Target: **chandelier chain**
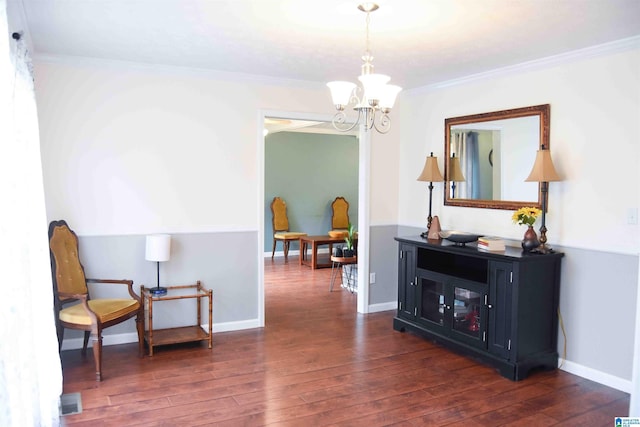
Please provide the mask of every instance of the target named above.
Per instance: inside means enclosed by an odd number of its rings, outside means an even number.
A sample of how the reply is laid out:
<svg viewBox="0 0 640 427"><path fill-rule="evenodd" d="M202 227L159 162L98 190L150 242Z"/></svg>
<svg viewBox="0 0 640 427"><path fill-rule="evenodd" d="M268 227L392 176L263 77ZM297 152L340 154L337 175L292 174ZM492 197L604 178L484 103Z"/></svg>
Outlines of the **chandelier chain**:
<svg viewBox="0 0 640 427"><path fill-rule="evenodd" d="M370 12L367 11L366 14L366 56L370 57L370 39L369 35L370 17Z"/></svg>

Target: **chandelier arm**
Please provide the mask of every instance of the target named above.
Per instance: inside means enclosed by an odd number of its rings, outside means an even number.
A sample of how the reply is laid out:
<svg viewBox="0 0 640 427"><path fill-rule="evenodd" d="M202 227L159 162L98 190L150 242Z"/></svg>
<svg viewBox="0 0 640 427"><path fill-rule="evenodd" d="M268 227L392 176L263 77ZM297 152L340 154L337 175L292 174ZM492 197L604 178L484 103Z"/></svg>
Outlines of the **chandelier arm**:
<svg viewBox="0 0 640 427"><path fill-rule="evenodd" d="M358 86L356 86L353 90L350 97L349 101L349 105L354 104L352 105L356 106L360 105L361 101L360 97L359 96L359 92L363 90Z"/></svg>
<svg viewBox="0 0 640 427"><path fill-rule="evenodd" d="M378 124L375 123L375 114L374 112L374 116L373 125L375 129L375 130L382 134L386 134L390 129L391 125L391 121L387 113L382 113L380 117L379 116Z"/></svg>
<svg viewBox="0 0 640 427"><path fill-rule="evenodd" d="M370 130L374 128L375 122L376 110L372 107L368 107L365 112L366 124L367 131L368 130Z"/></svg>
<svg viewBox="0 0 640 427"><path fill-rule="evenodd" d="M360 120L361 116L361 111L358 111L358 116L356 121L350 126L346 125L346 121L347 117L344 111L338 111L334 116L332 120L332 124L335 129L341 132L348 132L354 129L358 124Z"/></svg>

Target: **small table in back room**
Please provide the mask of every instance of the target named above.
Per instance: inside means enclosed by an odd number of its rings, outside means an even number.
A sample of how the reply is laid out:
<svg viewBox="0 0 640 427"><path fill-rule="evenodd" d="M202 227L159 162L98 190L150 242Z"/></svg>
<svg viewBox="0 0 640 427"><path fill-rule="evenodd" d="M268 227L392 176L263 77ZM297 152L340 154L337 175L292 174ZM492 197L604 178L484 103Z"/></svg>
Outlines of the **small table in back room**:
<svg viewBox="0 0 640 427"><path fill-rule="evenodd" d="M331 254L333 250L333 245L339 243L344 243L345 239L342 237L332 237L328 235L321 235L319 236L302 236L300 239L300 265L309 265L312 269L323 268L327 268L332 266L330 259ZM329 253L326 259L321 262L318 257L318 247L322 245L329 245ZM311 245L311 259L307 255L307 248Z"/></svg>

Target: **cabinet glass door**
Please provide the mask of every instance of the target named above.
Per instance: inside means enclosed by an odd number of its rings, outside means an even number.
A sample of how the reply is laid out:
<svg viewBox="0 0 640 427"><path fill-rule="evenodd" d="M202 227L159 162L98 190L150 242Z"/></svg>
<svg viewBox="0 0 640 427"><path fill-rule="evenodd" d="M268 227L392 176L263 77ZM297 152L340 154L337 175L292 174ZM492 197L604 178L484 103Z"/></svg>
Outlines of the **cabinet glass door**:
<svg viewBox="0 0 640 427"><path fill-rule="evenodd" d="M453 306L454 312L454 316L453 329L461 333L474 337L480 337L480 326L481 294L468 289L456 286L454 289L454 302Z"/></svg>
<svg viewBox="0 0 640 427"><path fill-rule="evenodd" d="M444 325L445 311L445 299L444 284L440 281L420 277L421 287L421 308L420 312L423 319L430 321L440 326Z"/></svg>
<svg viewBox="0 0 640 427"><path fill-rule="evenodd" d="M451 334L455 336L458 340L477 347L486 348L486 315L485 296L487 292L487 286L483 284L464 281L455 281L452 283L453 291L453 320L451 328Z"/></svg>

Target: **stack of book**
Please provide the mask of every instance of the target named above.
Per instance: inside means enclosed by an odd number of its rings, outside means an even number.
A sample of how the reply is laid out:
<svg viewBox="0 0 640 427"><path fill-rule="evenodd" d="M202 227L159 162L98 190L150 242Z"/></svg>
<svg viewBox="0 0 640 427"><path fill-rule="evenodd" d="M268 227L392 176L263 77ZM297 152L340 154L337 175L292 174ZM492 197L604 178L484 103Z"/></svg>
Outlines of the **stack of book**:
<svg viewBox="0 0 640 427"><path fill-rule="evenodd" d="M492 251L505 251L505 241L499 237L487 236L482 236L478 238L477 247L479 250Z"/></svg>

